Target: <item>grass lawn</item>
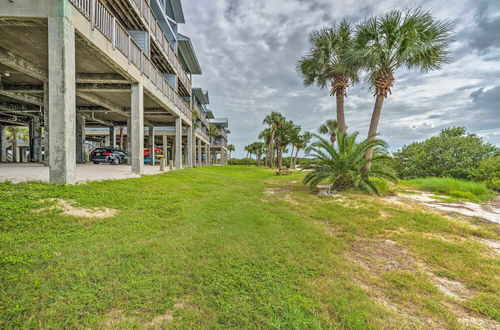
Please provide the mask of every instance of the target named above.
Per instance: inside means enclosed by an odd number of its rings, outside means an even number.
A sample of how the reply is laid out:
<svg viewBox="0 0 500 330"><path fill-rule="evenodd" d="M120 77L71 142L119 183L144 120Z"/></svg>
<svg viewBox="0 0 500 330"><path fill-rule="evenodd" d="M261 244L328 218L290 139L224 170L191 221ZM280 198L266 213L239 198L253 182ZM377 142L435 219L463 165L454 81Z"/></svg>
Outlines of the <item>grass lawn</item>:
<svg viewBox="0 0 500 330"><path fill-rule="evenodd" d="M392 204L381 198L351 193L337 198L319 199L301 184L303 173L278 178L271 170L230 166L193 169L122 181L100 182L70 187L31 184L13 185L0 182L0 328L287 328L408 328L431 327L456 329L464 326L459 319L480 320L495 325L500 319L500 263L497 253L480 241L499 239L498 228L478 221L454 220L426 212L408 205ZM48 198L62 199L82 208L104 207L119 210L118 214L109 218L86 218L65 215L49 206L56 203ZM440 286L452 292L445 294Z"/></svg>

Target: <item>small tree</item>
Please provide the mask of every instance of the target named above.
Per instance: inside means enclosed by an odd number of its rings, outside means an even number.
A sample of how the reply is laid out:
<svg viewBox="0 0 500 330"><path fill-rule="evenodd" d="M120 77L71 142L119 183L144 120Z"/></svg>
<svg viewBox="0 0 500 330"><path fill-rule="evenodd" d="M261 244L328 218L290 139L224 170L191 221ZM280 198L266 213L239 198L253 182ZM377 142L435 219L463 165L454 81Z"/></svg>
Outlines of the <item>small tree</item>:
<svg viewBox="0 0 500 330"><path fill-rule="evenodd" d="M371 193L379 194L379 189L372 178L376 178L396 182L397 179L388 165L389 156L384 153L377 154L369 159L364 158L366 150L370 148L385 148L387 144L383 141L378 139L367 139L358 143L357 140L358 132L351 135L340 133L334 146L328 141L318 136L317 137L319 141L315 142L307 149L307 153L315 158L315 164L311 164L312 172L308 173L304 179L304 183L309 185L312 189L322 182L332 184L335 190L359 189ZM365 168L366 162L372 162L374 166L369 170Z"/></svg>

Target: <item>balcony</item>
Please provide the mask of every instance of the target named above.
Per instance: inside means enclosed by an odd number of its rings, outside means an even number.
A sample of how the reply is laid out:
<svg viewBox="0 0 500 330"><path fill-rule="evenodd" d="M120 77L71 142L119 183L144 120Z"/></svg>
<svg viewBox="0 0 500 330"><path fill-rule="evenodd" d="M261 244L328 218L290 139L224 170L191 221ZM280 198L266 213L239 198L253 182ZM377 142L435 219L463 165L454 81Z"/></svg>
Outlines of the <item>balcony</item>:
<svg viewBox="0 0 500 330"><path fill-rule="evenodd" d="M164 53L169 60L177 74L179 79L188 92L191 93L192 83L180 61L176 53L167 39L153 11L146 0L127 0L134 5L133 6L137 14L139 14L144 20L146 22L146 26L149 28L151 37L156 44Z"/></svg>
<svg viewBox="0 0 500 330"><path fill-rule="evenodd" d="M196 108L198 113L198 117L199 119L205 127L209 128L210 126L210 125L207 118L206 117L204 109L203 109L198 105Z"/></svg>
<svg viewBox="0 0 500 330"><path fill-rule="evenodd" d="M196 133L206 140L209 141L210 141L210 138L207 133L204 132L201 128L197 128Z"/></svg>
<svg viewBox="0 0 500 330"><path fill-rule="evenodd" d="M157 67L152 62L148 55L140 48L127 31L117 20L100 0L69 0L89 21L94 27L98 30L112 43L113 47L117 49L153 83L180 111L190 119L192 119L192 113L187 105L179 95L171 86Z"/></svg>

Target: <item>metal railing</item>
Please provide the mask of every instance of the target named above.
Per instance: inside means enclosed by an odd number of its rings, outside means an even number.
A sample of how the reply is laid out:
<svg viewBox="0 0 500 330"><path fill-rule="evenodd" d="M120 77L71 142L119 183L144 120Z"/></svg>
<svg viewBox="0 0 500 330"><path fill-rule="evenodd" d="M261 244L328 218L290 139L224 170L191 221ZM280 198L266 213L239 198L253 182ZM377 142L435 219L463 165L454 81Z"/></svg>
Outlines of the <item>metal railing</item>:
<svg viewBox="0 0 500 330"><path fill-rule="evenodd" d="M180 61L176 53L173 49L170 43L166 37L154 13L146 0L129 0L136 8L137 12L141 14L150 30L154 40L166 54L168 59L170 60L177 74L179 79L189 92L191 92L192 83Z"/></svg>
<svg viewBox="0 0 500 330"><path fill-rule="evenodd" d="M208 141L210 141L210 139L207 133L200 128L197 128L197 134L198 134Z"/></svg>
<svg viewBox="0 0 500 330"><path fill-rule="evenodd" d="M151 61L149 57L137 44L125 29L116 19L100 0L70 0L71 3L91 22L92 26L98 29L108 40L112 42L113 47L116 48L126 56L134 66L138 68L144 76L148 77L157 88L170 100L175 104L175 106L191 120L192 114L188 106L168 82L160 71ZM145 0L133 0L135 4L145 2Z"/></svg>

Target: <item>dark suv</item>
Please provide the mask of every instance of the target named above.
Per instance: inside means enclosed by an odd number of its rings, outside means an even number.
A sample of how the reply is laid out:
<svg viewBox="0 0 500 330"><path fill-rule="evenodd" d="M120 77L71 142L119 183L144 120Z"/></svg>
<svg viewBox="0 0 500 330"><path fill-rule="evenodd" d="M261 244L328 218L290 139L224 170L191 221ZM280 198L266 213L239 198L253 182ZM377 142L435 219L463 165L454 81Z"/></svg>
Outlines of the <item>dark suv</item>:
<svg viewBox="0 0 500 330"><path fill-rule="evenodd" d="M89 160L95 164L106 163L117 165L127 162L128 157L127 153L123 150L115 148L109 147L100 147L92 151L90 155Z"/></svg>

